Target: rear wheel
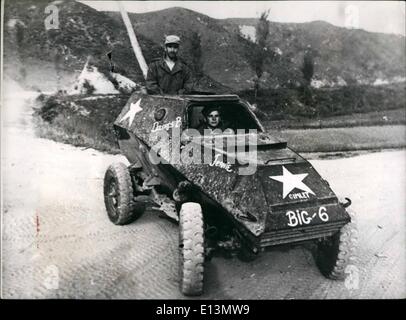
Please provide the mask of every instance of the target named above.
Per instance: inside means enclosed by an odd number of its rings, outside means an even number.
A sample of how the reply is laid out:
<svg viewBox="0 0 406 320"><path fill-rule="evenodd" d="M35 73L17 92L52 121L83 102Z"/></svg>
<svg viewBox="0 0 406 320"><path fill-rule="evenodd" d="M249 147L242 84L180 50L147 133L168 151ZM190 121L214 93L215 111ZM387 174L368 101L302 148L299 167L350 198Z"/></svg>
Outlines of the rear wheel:
<svg viewBox="0 0 406 320"><path fill-rule="evenodd" d="M316 263L323 275L330 279L341 280L345 279L347 266L355 262L356 257L355 254L357 238L357 231L355 221L355 216L352 211L347 209L347 211L350 215L351 221L342 227L340 231L328 239L319 243L316 252Z"/></svg>
<svg viewBox="0 0 406 320"><path fill-rule="evenodd" d="M145 209L145 203L134 201L134 193L130 174L127 167L122 163L115 163L110 165L105 174L104 181L104 200L109 219L116 225L125 225L139 218Z"/></svg>
<svg viewBox="0 0 406 320"><path fill-rule="evenodd" d="M202 294L203 288L204 258L204 235L203 216L201 206L197 203L187 202L182 204L180 212L180 220L179 224L180 228L179 235L179 262L180 284L180 289L184 295L193 296Z"/></svg>

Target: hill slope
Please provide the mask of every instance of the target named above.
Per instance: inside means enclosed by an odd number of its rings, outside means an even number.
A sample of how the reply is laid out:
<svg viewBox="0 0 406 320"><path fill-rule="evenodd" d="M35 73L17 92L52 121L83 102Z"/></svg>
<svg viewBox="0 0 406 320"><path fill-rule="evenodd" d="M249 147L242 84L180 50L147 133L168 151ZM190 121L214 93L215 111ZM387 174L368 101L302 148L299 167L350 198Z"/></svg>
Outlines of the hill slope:
<svg viewBox="0 0 406 320"><path fill-rule="evenodd" d="M80 71L90 55L92 64L107 72L110 64L105 54L112 50L116 71L137 82L143 82L142 75L131 48L125 28L118 12L100 12L81 3L68 1L54 1L59 10L60 29L56 30L46 30L44 26L45 15L44 10L49 1L19 0L13 1L7 0L5 4L5 14L4 53L6 66L17 67L21 64L35 64L35 60L55 65L55 69L75 70ZM339 28L325 22L317 21L309 23L271 23L269 49L279 52L277 59L266 65L266 71L263 77L263 86L271 88L296 86L302 80L301 67L305 48L311 44L315 57L315 78L332 85L343 79L349 84L354 82L372 84L378 79L404 78L406 65L405 54L405 37ZM243 38L239 32L240 25L255 27L257 19L214 19L202 14L182 8L171 8L154 12L139 14L129 14L147 62L162 55L161 43L165 34L179 34L183 42L181 49L182 55L190 64L192 60L191 40L194 32L200 35L202 51L201 63L205 75L202 80L203 86L220 88L229 87L235 92L253 87L252 80L255 74L250 61L255 44Z"/></svg>
<svg viewBox="0 0 406 320"><path fill-rule="evenodd" d="M342 79L347 83L373 84L377 79L384 79L405 78L406 59L405 52L405 37L402 36L368 32L360 29L352 30L334 26L322 20L308 23L282 23L270 22L270 38L268 42L269 48L280 53L277 60L267 64L264 79L267 85L272 87L283 86L288 86L302 80L301 70L304 53L308 45L311 45L315 58L315 71L314 78L332 85L339 83L343 83ZM193 32L200 34L203 51L202 61L204 72L216 80L228 84L235 89L242 89L252 85L252 79L254 72L249 62L252 53L253 43L241 37L240 26L256 27L258 19L252 18L243 19L239 18L221 19L214 19L199 13L183 8L170 8L163 10L140 14L129 13L130 18L137 32L146 36L157 43L161 43L164 34L178 33L182 38L183 42L182 52L186 58L190 60L191 42L191 36ZM120 19L118 12L108 12L107 14L116 19Z"/></svg>
<svg viewBox="0 0 406 320"><path fill-rule="evenodd" d="M59 11L59 29L46 30L44 23L47 14L44 13L45 7L49 5L49 1L25 0L12 1L8 0L5 4L5 18L6 26L4 36L4 53L6 62L12 63L16 56L23 62L37 60L53 64L58 68L69 70L81 70L90 55L91 63L102 70L109 68L109 62L106 53L113 49L113 59L118 72L136 81L143 81L142 74L131 48L127 33L123 24L100 12L81 3L68 1L54 1ZM159 54L160 47L141 34L138 39L143 49L146 60L149 61Z"/></svg>
<svg viewBox="0 0 406 320"><path fill-rule="evenodd" d="M327 80L333 82L339 77L343 78L347 83L374 83L376 79L392 79L396 77L405 77L406 59L405 51L406 47L404 36L368 32L360 29L348 29L334 26L324 21L316 21L308 23L284 23L270 22L270 37L268 44L270 48L279 48L284 56L288 57L295 68L300 68L303 60L303 54L308 44L312 46L316 57L315 78ZM243 19L233 18L223 20L228 31L237 32L241 26L256 26L258 19Z"/></svg>
<svg viewBox="0 0 406 320"><path fill-rule="evenodd" d="M202 56L203 72L207 74L214 79L228 86L237 90L246 88L249 81L254 75L253 71L247 60L247 54L252 46L252 44L240 38L237 34L227 31L223 26L221 22L199 13L186 9L176 7L154 12L139 14L129 13L129 15L137 34L142 34L157 43L162 43L165 35L172 34L176 34L180 36L182 40L181 53L185 60L191 63L192 59L191 48L191 43L192 33L196 33L200 35L202 51ZM118 20L120 18L118 13L114 12L107 13Z"/></svg>

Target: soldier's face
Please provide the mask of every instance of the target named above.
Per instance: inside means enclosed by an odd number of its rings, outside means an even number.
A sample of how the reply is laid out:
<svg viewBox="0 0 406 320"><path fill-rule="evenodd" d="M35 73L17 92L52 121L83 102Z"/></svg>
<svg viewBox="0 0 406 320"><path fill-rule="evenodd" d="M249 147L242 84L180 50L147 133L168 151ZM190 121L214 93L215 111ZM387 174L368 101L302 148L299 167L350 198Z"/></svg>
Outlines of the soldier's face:
<svg viewBox="0 0 406 320"><path fill-rule="evenodd" d="M215 128L219 125L220 121L220 115L218 111L213 111L209 113L207 117L207 122L210 127Z"/></svg>
<svg viewBox="0 0 406 320"><path fill-rule="evenodd" d="M170 59L176 59L178 54L179 46L176 44L169 44L165 46L165 51L167 55Z"/></svg>

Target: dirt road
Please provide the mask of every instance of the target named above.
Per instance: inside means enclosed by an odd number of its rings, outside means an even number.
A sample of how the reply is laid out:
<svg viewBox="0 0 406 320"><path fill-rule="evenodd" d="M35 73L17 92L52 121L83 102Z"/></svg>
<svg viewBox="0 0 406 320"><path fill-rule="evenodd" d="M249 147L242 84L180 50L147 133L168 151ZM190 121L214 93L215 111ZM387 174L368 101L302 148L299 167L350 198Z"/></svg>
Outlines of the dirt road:
<svg viewBox="0 0 406 320"><path fill-rule="evenodd" d="M156 211L148 210L137 222L120 228L110 223L105 213L102 188L105 169L113 161L125 160L120 156L111 156L89 149L85 150L34 137L30 120L30 93L17 94L18 89L9 84L5 88L5 103L2 107L2 223L2 298L71 298L178 299L185 298L178 292L177 241L177 226L159 217ZM353 207L358 214L359 236L359 261L353 270L356 281L351 284L327 280L319 272L310 253L301 247L286 251L270 251L251 263L217 257L207 264L205 276L205 292L201 299L265 299L406 298L405 237L405 201L406 151L392 151L365 155L342 159L311 161L337 193L350 197L353 201Z"/></svg>

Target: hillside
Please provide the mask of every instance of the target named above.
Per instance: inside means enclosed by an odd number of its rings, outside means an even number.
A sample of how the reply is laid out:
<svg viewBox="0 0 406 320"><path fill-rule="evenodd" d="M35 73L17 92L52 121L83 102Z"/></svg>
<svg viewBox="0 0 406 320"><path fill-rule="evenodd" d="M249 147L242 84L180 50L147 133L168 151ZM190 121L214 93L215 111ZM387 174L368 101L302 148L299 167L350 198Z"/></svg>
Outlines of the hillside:
<svg viewBox="0 0 406 320"><path fill-rule="evenodd" d="M378 79L392 80L397 77L406 78L405 36L368 32L361 29L348 29L334 26L324 21L315 21L308 23L284 23L270 22L270 38L267 45L271 48L279 48L283 55L288 58L295 68L300 68L303 60L303 54L308 44L313 48L315 58L315 74L314 78L322 80L324 79L331 83L338 82L337 77L341 77L349 84L357 83L362 84L372 84ZM241 26L256 26L258 19L245 19L231 18L223 20L227 30L237 33Z"/></svg>
<svg viewBox="0 0 406 320"><path fill-rule="evenodd" d="M221 22L199 13L187 9L175 7L168 9L147 13L139 14L129 13L129 15L137 34L142 34L157 43L161 44L165 34L176 34L180 36L182 40L181 52L184 59L190 63L192 62L191 49L191 40L193 32L199 34L202 48L202 56L203 72L218 81L236 90L246 89L254 75L254 73L247 58L253 45L232 32L228 32L223 26ZM114 12L107 13L118 21L120 18L119 14Z"/></svg>
<svg viewBox="0 0 406 320"><path fill-rule="evenodd" d="M90 63L104 73L108 73L109 65L106 53L112 51L116 71L139 83L143 82L142 75L131 48L125 28L118 12L100 12L81 3L68 1L53 1L59 9L60 28L56 30L45 30L44 25L45 14L44 9L48 1L26 0L6 0L5 9L4 58L6 69L47 65L54 66L55 70L75 71L80 72L90 56ZM270 51L274 51L279 53L272 63L268 63L263 78L263 87L273 88L298 86L302 80L301 66L305 49L310 43L315 57L315 70L314 79L327 86L346 83L371 84L405 78L405 37L340 28L321 21L307 23L271 23ZM202 14L182 8L172 8L164 10L140 14L129 13L130 18L134 26L147 63L162 54L161 46L164 35L174 33L180 35L183 42L181 53L187 63L192 63L191 40L194 33L200 35L202 54L201 60L204 75L201 81L201 88L214 88L218 91L240 91L252 88L255 73L250 62L255 44L241 36L239 32L240 26L255 26L257 19L214 19Z"/></svg>
<svg viewBox="0 0 406 320"><path fill-rule="evenodd" d="M89 56L91 59L91 64L97 67L102 71L109 69L109 62L106 53L113 50L113 60L117 71L126 76L136 81L143 81L142 75L131 48L124 26L108 16L83 4L77 2L59 1L52 2L59 8L59 29L46 30L44 26L44 20L47 15L43 12L50 1L19 0L19 1L5 1L5 14L4 18L6 25L4 36L4 49L5 65L27 64L35 60L55 66L56 69L81 71ZM149 61L159 54L160 47L141 34L138 38L144 50L145 59Z"/></svg>
<svg viewBox="0 0 406 320"><path fill-rule="evenodd" d="M266 66L266 72L263 77L266 85L274 88L280 86L295 86L302 78L301 69L304 52L309 44L312 48L315 59L315 70L314 79L323 84L329 86L340 84L371 84L382 81L388 82L405 79L406 58L405 51L405 37L402 36L368 32L360 29L352 30L335 26L323 21L316 21L308 23L283 23L271 22L270 27L271 36L267 44L270 49L279 53L278 58ZM138 33L145 35L157 43L161 43L164 34L175 33L181 35L184 42L182 51L186 58L190 60L190 39L193 32L200 34L203 51L202 59L204 72L221 83L228 83L232 87L240 90L252 84L253 70L249 62L253 47L253 43L241 37L240 27L245 26L255 27L258 20L254 18L246 18L214 19L199 13L183 8L172 8L158 11L140 14L130 13L130 18ZM120 19L118 12L106 12L112 17Z"/></svg>

